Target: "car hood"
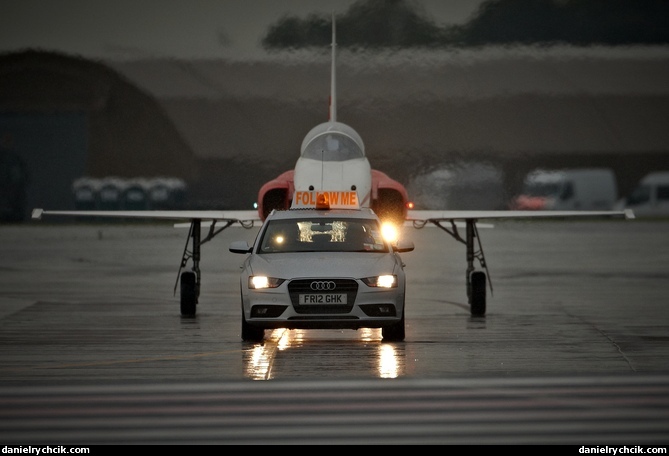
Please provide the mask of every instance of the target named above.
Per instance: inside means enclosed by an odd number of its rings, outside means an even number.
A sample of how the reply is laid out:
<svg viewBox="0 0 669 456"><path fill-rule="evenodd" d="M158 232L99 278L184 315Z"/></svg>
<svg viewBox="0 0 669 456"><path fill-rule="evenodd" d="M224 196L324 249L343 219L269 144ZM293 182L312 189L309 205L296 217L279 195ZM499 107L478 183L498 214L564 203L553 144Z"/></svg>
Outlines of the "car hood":
<svg viewBox="0 0 669 456"><path fill-rule="evenodd" d="M316 254L311 253L307 256L302 253L270 254L254 256L250 260L250 267L253 274L261 274L273 277L290 279L297 277L345 277L360 278L389 273L399 273L400 267L399 262L393 254L383 253L330 253Z"/></svg>

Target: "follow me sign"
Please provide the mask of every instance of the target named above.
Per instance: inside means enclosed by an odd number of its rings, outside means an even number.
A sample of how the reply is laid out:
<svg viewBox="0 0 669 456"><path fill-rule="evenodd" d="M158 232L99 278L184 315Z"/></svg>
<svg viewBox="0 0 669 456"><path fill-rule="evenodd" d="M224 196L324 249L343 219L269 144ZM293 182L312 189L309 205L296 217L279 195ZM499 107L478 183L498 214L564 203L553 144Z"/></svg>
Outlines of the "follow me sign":
<svg viewBox="0 0 669 456"><path fill-rule="evenodd" d="M293 199L292 208L341 209L359 209L359 204L357 192L353 191L296 191Z"/></svg>

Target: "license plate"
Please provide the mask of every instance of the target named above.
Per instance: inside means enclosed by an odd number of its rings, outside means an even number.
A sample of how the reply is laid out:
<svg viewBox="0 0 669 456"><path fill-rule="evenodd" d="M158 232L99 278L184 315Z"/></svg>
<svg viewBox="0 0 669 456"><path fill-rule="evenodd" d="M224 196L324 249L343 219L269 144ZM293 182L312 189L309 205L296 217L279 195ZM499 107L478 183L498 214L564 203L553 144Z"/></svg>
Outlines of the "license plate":
<svg viewBox="0 0 669 456"><path fill-rule="evenodd" d="M299 305L325 304L347 304L347 295L344 293L340 294L299 294Z"/></svg>

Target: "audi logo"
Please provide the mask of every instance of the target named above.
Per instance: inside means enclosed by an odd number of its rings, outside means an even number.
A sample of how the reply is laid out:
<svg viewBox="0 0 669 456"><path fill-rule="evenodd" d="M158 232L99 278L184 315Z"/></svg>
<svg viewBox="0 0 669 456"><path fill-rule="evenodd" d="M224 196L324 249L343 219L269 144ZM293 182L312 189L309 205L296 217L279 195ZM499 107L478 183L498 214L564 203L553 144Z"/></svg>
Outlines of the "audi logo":
<svg viewBox="0 0 669 456"><path fill-rule="evenodd" d="M322 291L333 290L337 287L336 286L335 282L331 281L313 281L310 285L311 290L318 291Z"/></svg>

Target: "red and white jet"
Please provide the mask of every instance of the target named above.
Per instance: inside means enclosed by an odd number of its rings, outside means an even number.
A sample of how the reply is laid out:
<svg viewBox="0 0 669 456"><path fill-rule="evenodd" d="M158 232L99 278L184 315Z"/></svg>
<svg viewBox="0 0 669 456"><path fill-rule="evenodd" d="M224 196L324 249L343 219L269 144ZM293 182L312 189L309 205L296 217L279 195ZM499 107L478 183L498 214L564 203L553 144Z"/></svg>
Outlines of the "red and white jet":
<svg viewBox="0 0 669 456"><path fill-rule="evenodd" d="M156 219L190 222L189 236L192 240L191 252L185 250L182 257L178 281L181 285L180 292L181 315L194 316L200 292L200 246L225 229L236 224L251 229L256 222L263 222L271 210L287 210L295 203L296 196L305 192L328 193L355 192L360 207L369 207L384 221L421 228L428 225L437 226L466 246L466 288L471 314L476 317L486 315L486 285L491 285L477 227L477 222L499 219L618 217L628 219L634 219L632 210L612 211L559 211L413 210L405 186L381 172L372 168L365 154L365 146L361 137L352 127L336 120L336 36L333 16L330 110L329 120L314 127L307 134L302 143L299 157L293 169L284 172L261 187L258 194L258 210L227 211L223 210L72 211L33 209L32 219L40 219L44 216L75 216ZM191 270L182 271L189 259L193 261ZM200 230L208 226L208 233L203 237ZM464 229L464 235L459 234L458 228ZM476 259L479 263L479 269L475 264Z"/></svg>

